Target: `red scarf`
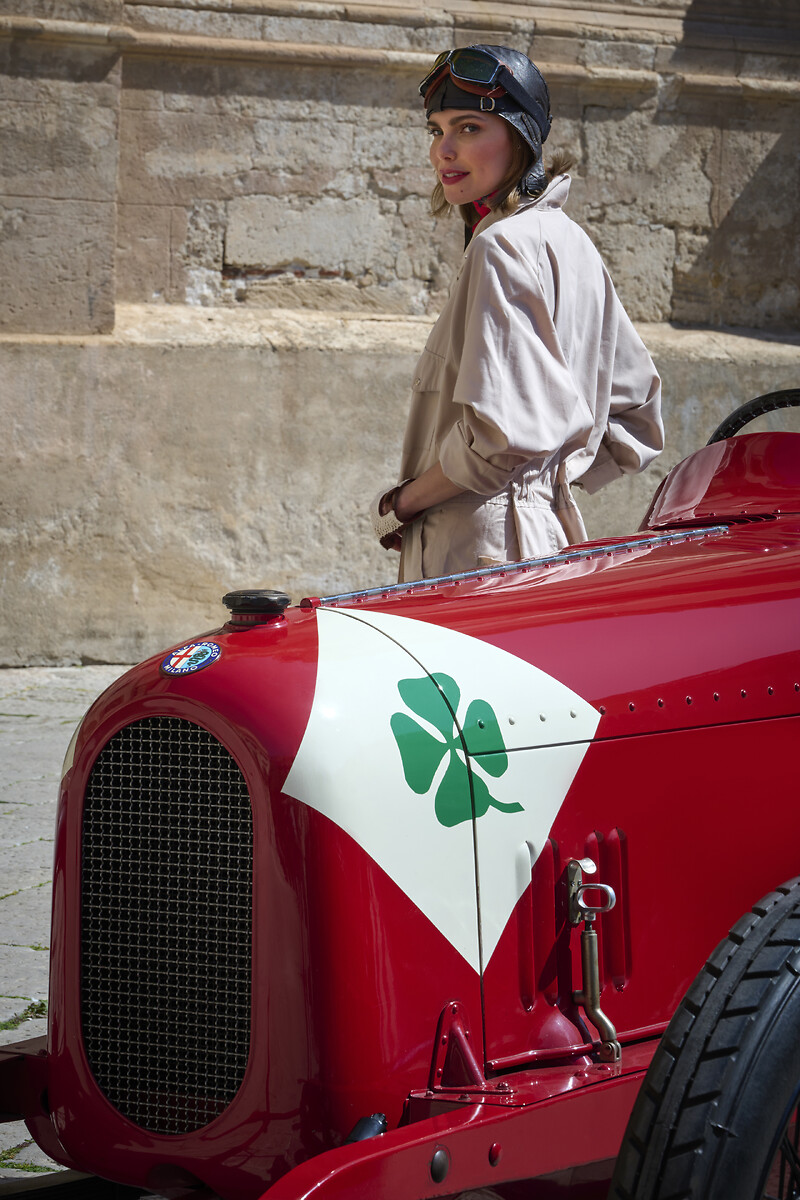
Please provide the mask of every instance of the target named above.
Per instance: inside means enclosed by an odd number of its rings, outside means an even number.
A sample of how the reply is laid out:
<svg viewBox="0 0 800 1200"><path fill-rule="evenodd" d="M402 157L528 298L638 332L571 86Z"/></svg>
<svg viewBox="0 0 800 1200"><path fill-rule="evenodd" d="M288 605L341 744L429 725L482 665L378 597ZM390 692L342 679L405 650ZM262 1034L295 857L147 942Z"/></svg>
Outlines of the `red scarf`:
<svg viewBox="0 0 800 1200"><path fill-rule="evenodd" d="M478 220L473 224L472 229L473 232L482 219L492 211L490 207L486 205L480 200L473 201L473 205L478 215Z"/></svg>

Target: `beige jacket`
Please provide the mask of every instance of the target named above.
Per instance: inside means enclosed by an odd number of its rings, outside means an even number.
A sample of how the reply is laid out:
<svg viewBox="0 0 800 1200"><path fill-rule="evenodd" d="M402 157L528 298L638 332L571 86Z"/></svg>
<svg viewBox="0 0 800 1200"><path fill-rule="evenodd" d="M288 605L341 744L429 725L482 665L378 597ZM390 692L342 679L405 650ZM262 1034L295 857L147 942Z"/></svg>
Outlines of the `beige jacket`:
<svg viewBox="0 0 800 1200"><path fill-rule="evenodd" d="M621 305L597 250L583 230L561 211L569 190L569 177L558 176L540 197L506 218L490 213L478 226L459 269L449 297L417 365L399 478L416 477L439 460L446 476L466 490L463 495L428 510L404 532L400 579L430 578L487 564L545 555L586 536L569 488L577 480L590 493L622 474L642 470L663 448L659 378L644 346Z"/></svg>

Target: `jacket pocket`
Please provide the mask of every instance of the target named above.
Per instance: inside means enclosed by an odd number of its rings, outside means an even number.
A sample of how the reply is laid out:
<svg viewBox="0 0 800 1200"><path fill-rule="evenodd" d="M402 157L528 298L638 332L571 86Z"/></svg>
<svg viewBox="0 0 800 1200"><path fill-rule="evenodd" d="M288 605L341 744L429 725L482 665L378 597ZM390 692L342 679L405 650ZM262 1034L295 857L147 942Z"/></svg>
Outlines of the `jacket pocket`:
<svg viewBox="0 0 800 1200"><path fill-rule="evenodd" d="M413 378L412 389L414 393L439 392L444 366L444 358L426 348L417 362Z"/></svg>

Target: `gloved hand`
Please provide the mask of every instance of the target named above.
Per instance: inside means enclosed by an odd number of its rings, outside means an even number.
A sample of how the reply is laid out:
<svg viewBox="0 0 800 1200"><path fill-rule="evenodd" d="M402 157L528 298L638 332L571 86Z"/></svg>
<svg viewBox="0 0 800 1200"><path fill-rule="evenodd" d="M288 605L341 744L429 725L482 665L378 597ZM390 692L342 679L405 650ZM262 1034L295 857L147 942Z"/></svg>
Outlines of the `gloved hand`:
<svg viewBox="0 0 800 1200"><path fill-rule="evenodd" d="M397 491L410 480L405 480L387 490L382 489L374 498L370 506L370 514L375 532L379 539L382 546L386 549L401 550L402 533L407 524L398 519L394 511L394 503Z"/></svg>

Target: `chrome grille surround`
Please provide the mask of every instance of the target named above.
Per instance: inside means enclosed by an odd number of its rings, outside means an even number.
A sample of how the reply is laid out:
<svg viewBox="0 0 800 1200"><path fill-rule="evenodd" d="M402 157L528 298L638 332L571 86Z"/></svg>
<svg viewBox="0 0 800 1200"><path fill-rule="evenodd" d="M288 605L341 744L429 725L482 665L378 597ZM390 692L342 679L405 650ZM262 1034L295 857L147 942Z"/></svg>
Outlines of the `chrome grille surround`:
<svg viewBox="0 0 800 1200"><path fill-rule="evenodd" d="M177 1136L203 1127L224 1111L240 1087L247 1062L250 1042L253 835L250 799L242 773L225 747L203 728L177 717L149 717L124 727L110 739L96 759L85 791L82 840L81 989L83 1038L87 1057L98 1085L119 1112L142 1129Z"/></svg>

